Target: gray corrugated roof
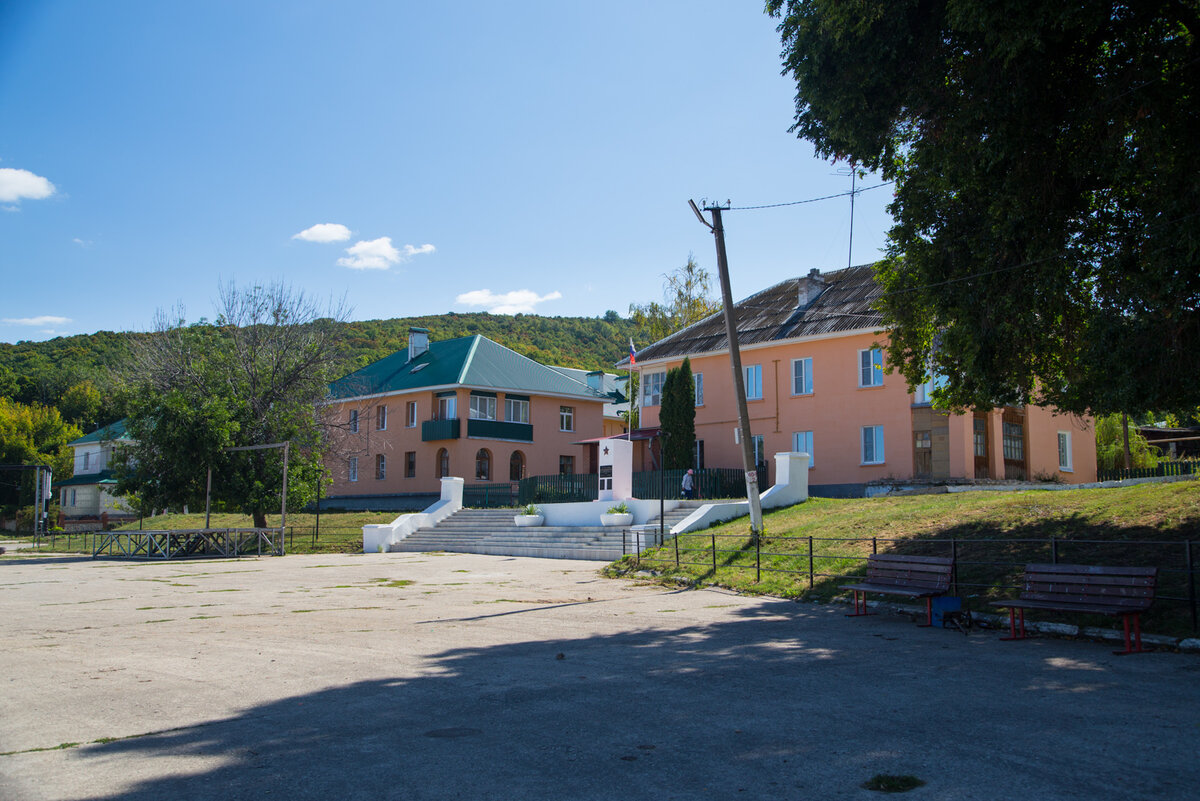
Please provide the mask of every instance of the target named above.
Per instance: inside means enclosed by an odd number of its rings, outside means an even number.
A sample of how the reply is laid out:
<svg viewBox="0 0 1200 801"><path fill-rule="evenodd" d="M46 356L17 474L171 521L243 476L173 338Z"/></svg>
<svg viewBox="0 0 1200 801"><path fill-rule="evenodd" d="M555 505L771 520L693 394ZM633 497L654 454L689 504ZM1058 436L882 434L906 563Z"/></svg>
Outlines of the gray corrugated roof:
<svg viewBox="0 0 1200 801"><path fill-rule="evenodd" d="M882 294L882 288L874 281L873 265L863 265L813 276L788 279L734 304L734 317L740 345L744 345L847 331L882 327L882 316L870 307ZM679 357L728 349L723 312L718 312L637 352L638 361ZM820 294L802 308L798 301L802 290L810 294L819 289Z"/></svg>

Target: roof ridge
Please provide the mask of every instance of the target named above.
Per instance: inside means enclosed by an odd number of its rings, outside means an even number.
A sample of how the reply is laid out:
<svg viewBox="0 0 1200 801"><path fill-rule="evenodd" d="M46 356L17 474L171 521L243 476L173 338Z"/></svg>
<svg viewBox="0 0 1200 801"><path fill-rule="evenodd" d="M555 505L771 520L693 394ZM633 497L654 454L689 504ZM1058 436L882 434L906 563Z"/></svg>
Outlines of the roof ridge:
<svg viewBox="0 0 1200 801"><path fill-rule="evenodd" d="M456 384L461 385L465 383L465 379L478 348L480 339L487 339L481 335L473 334L473 340L467 353L463 360ZM489 338L488 342L493 342Z"/></svg>

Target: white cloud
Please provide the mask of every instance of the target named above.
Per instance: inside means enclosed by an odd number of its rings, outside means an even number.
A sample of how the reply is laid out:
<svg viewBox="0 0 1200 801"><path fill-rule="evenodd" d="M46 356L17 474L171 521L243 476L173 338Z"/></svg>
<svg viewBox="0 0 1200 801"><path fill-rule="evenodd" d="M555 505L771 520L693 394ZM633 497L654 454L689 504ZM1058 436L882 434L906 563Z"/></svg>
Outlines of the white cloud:
<svg viewBox="0 0 1200 801"><path fill-rule="evenodd" d="M426 244L416 247L406 244L403 249L406 260L416 255L426 254L435 252L436 248L431 244Z"/></svg>
<svg viewBox="0 0 1200 801"><path fill-rule="evenodd" d="M562 298L561 292L555 291L541 297L531 290L523 289L495 295L488 288L464 293L456 296L456 304L482 307L490 313L501 314L533 313L537 304Z"/></svg>
<svg viewBox="0 0 1200 801"><path fill-rule="evenodd" d="M52 183L45 178L23 169L0 168L0 202L9 203L19 203L21 199L42 199L53 195L56 189Z"/></svg>
<svg viewBox="0 0 1200 801"><path fill-rule="evenodd" d="M296 234L292 238L311 242L322 243L336 242L348 240L351 236L351 230L344 225L333 223L320 223L312 226Z"/></svg>
<svg viewBox="0 0 1200 801"><path fill-rule="evenodd" d="M72 322L71 318L47 315L28 318L6 318L0 321L7 325L34 326L61 325Z"/></svg>
<svg viewBox="0 0 1200 801"><path fill-rule="evenodd" d="M339 265L355 269L387 269L392 265L407 261L416 255L432 253L437 249L431 244L425 244L420 246L406 245L400 251L393 247L391 237L382 237L378 239L359 241L345 251L350 256L337 259Z"/></svg>
<svg viewBox="0 0 1200 801"><path fill-rule="evenodd" d="M72 238L72 242L78 245L83 248L88 248L92 246L93 242L89 240L84 240L78 237Z"/></svg>
<svg viewBox="0 0 1200 801"><path fill-rule="evenodd" d="M382 237L375 240L362 240L345 250L349 256L338 259L337 264L354 269L388 269L391 264L399 263L402 258L398 250L392 245L390 237Z"/></svg>

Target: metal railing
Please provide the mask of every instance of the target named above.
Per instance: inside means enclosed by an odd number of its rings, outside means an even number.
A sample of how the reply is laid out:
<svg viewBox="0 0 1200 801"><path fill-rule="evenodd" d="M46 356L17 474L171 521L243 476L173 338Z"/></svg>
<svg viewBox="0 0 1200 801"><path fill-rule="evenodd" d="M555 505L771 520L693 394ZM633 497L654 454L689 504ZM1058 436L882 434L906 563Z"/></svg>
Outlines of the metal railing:
<svg viewBox="0 0 1200 801"><path fill-rule="evenodd" d="M93 537L92 557L164 559L207 557L235 557L243 555L284 555L284 531L280 529L195 529L191 530L150 530L94 532Z"/></svg>
<svg viewBox="0 0 1200 801"><path fill-rule="evenodd" d="M642 542L651 550L639 551L630 532L623 539L623 554L634 556L637 564L658 564L703 570L703 574L716 578L723 573L753 572L757 584L764 573L789 574L807 578L808 590L831 589L838 583L863 572L868 555L884 551L906 554L948 556L955 560L951 594L969 597L995 597L1020 591L1026 563L1114 564L1157 567L1159 572L1156 601L1186 607L1193 632L1200 631L1200 603L1198 599L1194 540L1174 541L1120 540L1088 540L1052 537L1045 539L840 538L770 535L756 539L747 534L719 534L714 530L657 539L654 531ZM737 541L737 547L718 547L718 541ZM793 547L785 552L777 548L790 542Z"/></svg>
<svg viewBox="0 0 1200 801"><path fill-rule="evenodd" d="M1179 476L1188 475L1200 475L1200 460L1181 460L1179 461L1161 461L1155 467L1143 468L1120 468L1110 469L1100 468L1097 472L1098 480L1103 481L1142 478Z"/></svg>

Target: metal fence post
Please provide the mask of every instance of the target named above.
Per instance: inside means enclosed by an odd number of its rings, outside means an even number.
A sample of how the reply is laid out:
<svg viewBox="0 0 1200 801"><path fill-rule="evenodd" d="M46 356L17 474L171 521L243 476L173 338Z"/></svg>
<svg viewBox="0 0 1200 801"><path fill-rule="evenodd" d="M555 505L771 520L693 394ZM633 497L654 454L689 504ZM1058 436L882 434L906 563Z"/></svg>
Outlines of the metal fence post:
<svg viewBox="0 0 1200 801"><path fill-rule="evenodd" d="M713 563L713 575L715 580L717 570L717 553L716 546L715 529L713 529L711 535L712 541Z"/></svg>
<svg viewBox="0 0 1200 801"><path fill-rule="evenodd" d="M877 537L873 536L872 539L872 554L876 556L878 552L877 541Z"/></svg>
<svg viewBox="0 0 1200 801"><path fill-rule="evenodd" d="M1058 555L1057 538L1052 536L1050 539L1051 549L1052 564L1058 564Z"/></svg>
<svg viewBox="0 0 1200 801"><path fill-rule="evenodd" d="M958 578L957 541L956 538L951 538L952 564L952 573L951 580L954 594L959 595Z"/></svg>
<svg viewBox="0 0 1200 801"><path fill-rule="evenodd" d="M762 536L761 532L752 532L755 541L756 555L756 583L761 583L761 542Z"/></svg>
<svg viewBox="0 0 1200 801"><path fill-rule="evenodd" d="M814 541L813 536L809 535L808 537L809 557L809 577L810 591L814 586L814 580L815 576L814 567Z"/></svg>

